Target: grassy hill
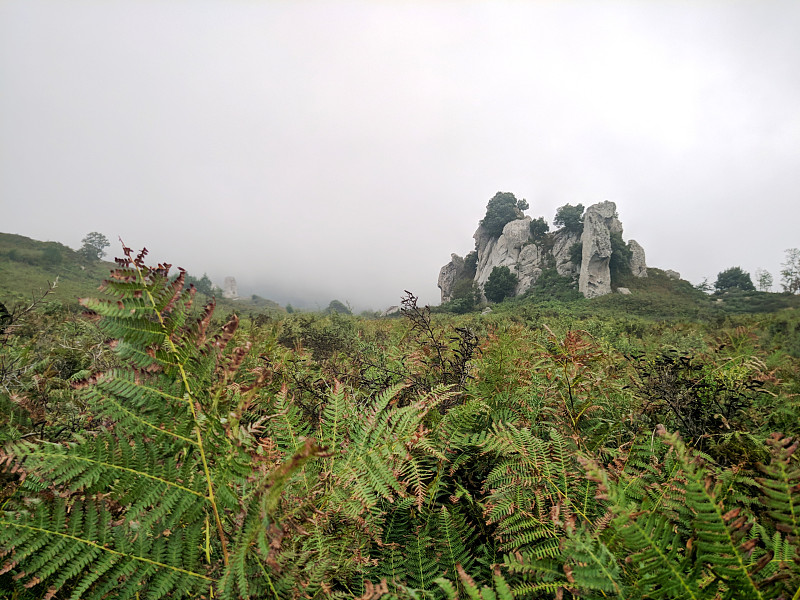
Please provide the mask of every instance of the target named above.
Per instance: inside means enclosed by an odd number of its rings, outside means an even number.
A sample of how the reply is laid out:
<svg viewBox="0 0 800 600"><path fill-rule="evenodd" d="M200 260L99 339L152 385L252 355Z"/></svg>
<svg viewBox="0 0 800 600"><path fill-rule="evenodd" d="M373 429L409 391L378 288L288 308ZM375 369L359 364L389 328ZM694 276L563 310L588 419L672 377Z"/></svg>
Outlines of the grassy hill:
<svg viewBox="0 0 800 600"><path fill-rule="evenodd" d="M41 296L52 282L56 284L48 298L69 305L78 306L77 298L97 295L98 287L116 265L111 261L88 261L77 252L58 242L42 242L17 234L0 233L0 301L9 307L17 303L30 302L32 298ZM256 296L251 298L232 301L217 297L217 302L221 315L233 311L256 314L264 314L282 310L278 304L270 300Z"/></svg>

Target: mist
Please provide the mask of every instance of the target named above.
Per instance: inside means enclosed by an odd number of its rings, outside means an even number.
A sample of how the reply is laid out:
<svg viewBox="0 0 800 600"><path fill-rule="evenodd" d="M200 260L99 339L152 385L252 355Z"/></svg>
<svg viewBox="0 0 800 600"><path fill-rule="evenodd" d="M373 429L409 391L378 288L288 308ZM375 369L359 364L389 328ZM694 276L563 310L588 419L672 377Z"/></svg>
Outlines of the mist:
<svg viewBox="0 0 800 600"><path fill-rule="evenodd" d="M221 284L225 276L236 276L241 294L255 294L294 306L323 307L334 297L358 309L394 306L407 288L427 303L438 304L437 274L453 252L463 255L473 248L472 235L490 197L507 190L531 203L527 214L551 221L559 205L615 201L628 239L634 238L646 249L648 265L678 271L694 284L729 267L766 268L778 279L785 248L800 246L797 224L800 213L800 4L793 2L448 2L114 2L7 0L0 5L0 231L79 246L84 235L93 230L133 247L147 246L155 260L166 260Z"/></svg>

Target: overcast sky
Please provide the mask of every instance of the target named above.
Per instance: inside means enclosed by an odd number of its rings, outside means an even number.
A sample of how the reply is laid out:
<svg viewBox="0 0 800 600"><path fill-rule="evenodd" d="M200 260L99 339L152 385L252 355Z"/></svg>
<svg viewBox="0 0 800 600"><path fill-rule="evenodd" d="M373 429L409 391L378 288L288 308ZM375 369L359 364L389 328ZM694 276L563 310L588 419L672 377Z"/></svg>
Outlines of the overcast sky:
<svg viewBox="0 0 800 600"><path fill-rule="evenodd" d="M731 266L769 269L777 281L784 250L800 243L800 1L738 1L419 1L78 1L1 0L0 11L0 231L79 246L85 233L96 230L133 247L148 246L155 260L166 260L220 283L226 275L236 276L241 291L312 306L337 298L360 308L396 305L405 288L438 305L437 275L453 251L462 255L473 248L472 235L488 201L497 191L509 191L530 202L529 215L552 221L557 206L614 200L628 238L645 247L648 265L677 270L694 284Z"/></svg>

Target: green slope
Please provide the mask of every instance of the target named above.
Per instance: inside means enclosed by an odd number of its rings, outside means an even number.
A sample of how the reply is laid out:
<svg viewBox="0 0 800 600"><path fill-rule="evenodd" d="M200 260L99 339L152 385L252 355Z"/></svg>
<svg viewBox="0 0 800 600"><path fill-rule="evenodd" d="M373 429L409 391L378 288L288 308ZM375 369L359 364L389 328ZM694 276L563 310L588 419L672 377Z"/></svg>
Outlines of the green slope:
<svg viewBox="0 0 800 600"><path fill-rule="evenodd" d="M16 234L0 233L0 301L9 308L18 303L29 302L34 298L39 297L47 290L50 283L56 284L48 299L77 307L79 297L97 296L99 286L116 264L110 261L88 261L71 248L57 242L42 242ZM275 302L257 296L234 301L217 298L218 312L224 314L235 310L247 314L267 314L284 310Z"/></svg>

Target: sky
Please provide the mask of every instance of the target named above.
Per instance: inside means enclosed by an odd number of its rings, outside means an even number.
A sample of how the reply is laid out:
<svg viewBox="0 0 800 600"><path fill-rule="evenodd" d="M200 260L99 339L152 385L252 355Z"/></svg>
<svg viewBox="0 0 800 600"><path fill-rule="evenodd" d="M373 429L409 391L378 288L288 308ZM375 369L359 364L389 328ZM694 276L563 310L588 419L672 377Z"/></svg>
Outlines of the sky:
<svg viewBox="0 0 800 600"><path fill-rule="evenodd" d="M226 275L236 277L241 292L313 308L336 298L358 309L396 306L406 289L426 303L439 304L438 273L454 251L462 256L473 248L472 236L490 198L502 190L529 201L528 215L552 220L559 205L615 201L627 238L643 245L649 266L676 270L694 284L731 266L768 269L778 281L785 250L800 244L800 2L769 0L440 1L72 0L3 0L0 4L0 231L79 247L86 232L99 231L113 241L108 255L119 255L118 237L132 248L147 246L154 261L167 261L221 284Z"/></svg>

